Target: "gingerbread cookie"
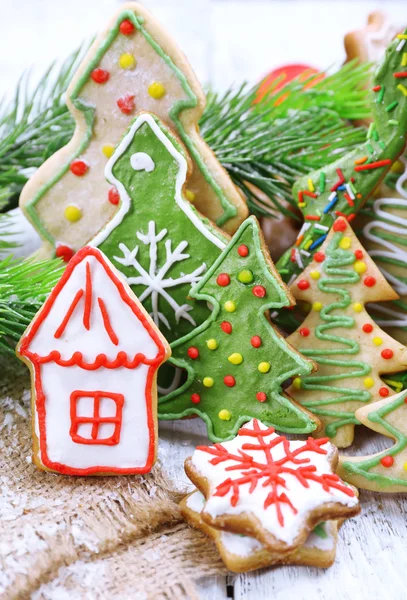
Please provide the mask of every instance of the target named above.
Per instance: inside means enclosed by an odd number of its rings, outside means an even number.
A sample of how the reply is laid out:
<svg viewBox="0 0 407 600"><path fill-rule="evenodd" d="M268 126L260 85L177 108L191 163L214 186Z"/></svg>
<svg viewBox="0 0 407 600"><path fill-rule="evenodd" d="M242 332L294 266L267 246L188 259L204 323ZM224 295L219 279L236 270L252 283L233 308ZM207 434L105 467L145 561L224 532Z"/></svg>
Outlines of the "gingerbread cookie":
<svg viewBox="0 0 407 600"><path fill-rule="evenodd" d="M255 538L242 534L237 534L216 529L207 524L202 520L201 516L205 503L205 497L196 489L183 499L180 504L182 514L189 525L204 532L215 544L220 555L228 570L237 573L246 572L278 564L290 564L311 566L326 568L332 565L335 559L338 534L338 521L330 521L321 523L311 532L303 545L292 554L280 556L269 551Z"/></svg>
<svg viewBox="0 0 407 600"><path fill-rule="evenodd" d="M340 457L340 473L345 480L353 483L361 488L381 492L407 492L407 428L405 424L407 416L407 390L394 396L383 399L372 405L361 408L355 413L360 422L374 431L392 439L396 442L392 447L371 456L358 456L352 457L344 456Z"/></svg>
<svg viewBox="0 0 407 600"><path fill-rule="evenodd" d="M206 423L209 438L214 442L233 438L242 424L255 416L265 423L276 426L280 431L303 433L312 432L318 425L318 420L283 395L281 386L290 377L309 374L314 367L313 362L302 357L279 333L270 323L267 316L269 310L293 305L292 298L275 269L263 240L256 217L250 217L241 226L220 256L189 293L191 297L212 307L212 312L206 321L182 338L172 343L173 357L171 364L186 370L186 382L159 400L159 419L175 419L198 414Z"/></svg>
<svg viewBox="0 0 407 600"><path fill-rule="evenodd" d="M176 44L146 9L137 3L129 3L122 6L106 30L99 35L83 60L67 91L67 104L76 122L76 131L70 143L50 158L29 181L22 192L20 205L43 239L42 256L56 254L65 257L80 248L117 213L118 195L104 179L105 164L138 110L151 111L174 128L187 148L194 165L187 193L188 199L194 202L196 207L227 231L234 232L248 213L244 200L215 156L199 135L198 122L205 106L205 99L201 88L190 66Z"/></svg>
<svg viewBox="0 0 407 600"><path fill-rule="evenodd" d="M347 62L356 59L362 62L369 62L376 63L382 59L385 53L386 48L394 38L402 29L402 27L397 27L386 14L380 11L373 11L368 16L367 25L363 28L347 33L344 38L344 44L347 57Z"/></svg>
<svg viewBox="0 0 407 600"><path fill-rule="evenodd" d="M33 445L33 462L41 469L69 475L108 475L145 473L150 471L155 461L157 446L157 399L156 380L157 368L171 355L169 346L128 286L116 271L108 259L97 248L85 247L72 258L62 277L22 337L17 348L17 356L29 366L32 380Z"/></svg>
<svg viewBox="0 0 407 600"><path fill-rule="evenodd" d="M326 439L299 441L293 441L275 433L274 428L269 428L254 418L242 428L235 439L215 446L199 446L185 464L186 473L197 488L204 494L206 501L201 514L203 521L213 527L235 533L241 533L255 538L273 553L289 554L304 544L314 527L324 521L353 516L359 513L358 500L352 488L342 482L335 472L337 461L337 449Z"/></svg>
<svg viewBox="0 0 407 600"><path fill-rule="evenodd" d="M404 56L407 52L407 33L399 35L390 45L382 63L378 68L374 77L371 99L373 122L368 130L366 142L339 160L298 180L293 189L293 195L304 215L304 223L295 243L281 258L276 265L284 280L290 283L312 261L314 253L319 250L336 218L341 215L351 222L358 211L380 183L405 147L407 128L407 72L404 66Z"/></svg>
<svg viewBox="0 0 407 600"><path fill-rule="evenodd" d="M365 303L397 299L397 295L386 281L373 261L361 245L346 220L340 218L335 223L325 242L314 256L314 260L292 285L291 290L297 300L309 302L311 309L305 320L295 332L287 339L305 355L317 361L318 371L304 378L296 378L288 391L295 399L317 415L325 427L316 435L328 435L337 447L346 447L353 442L354 426L359 423L355 413L358 408L393 393L392 389L383 383L381 376L404 370L407 366L407 348L386 334L373 320L366 310Z"/></svg>

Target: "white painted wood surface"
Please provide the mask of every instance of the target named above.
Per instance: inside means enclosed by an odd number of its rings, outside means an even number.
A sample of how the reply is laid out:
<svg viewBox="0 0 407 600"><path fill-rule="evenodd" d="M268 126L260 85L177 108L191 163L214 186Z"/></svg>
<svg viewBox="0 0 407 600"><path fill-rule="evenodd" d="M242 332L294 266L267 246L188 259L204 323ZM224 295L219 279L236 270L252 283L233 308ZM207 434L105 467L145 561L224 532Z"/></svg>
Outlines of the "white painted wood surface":
<svg viewBox="0 0 407 600"><path fill-rule="evenodd" d="M342 36L351 29L362 26L369 11L376 8L383 8L398 22L407 21L407 1L321 0L145 0L146 4L177 38L202 82L211 82L219 91L244 80L257 81L273 68L287 62L307 62L323 69L343 59ZM407 560L407 502L402 495L388 496L361 492L362 514L346 523L341 530L336 563L329 570L301 567L279 567L241 576L208 578L200 583L200 597L204 600L224 600L231 596L236 600L366 600L404 600L407 596L405 568ZM23 0L15 2L0 0L1 13L0 30L0 95L11 94L22 71L34 64L38 75L48 66L50 59L63 57L105 23L120 2L113 0ZM200 420L161 423L159 457L165 469L179 488L184 490L188 483L183 468L183 461L199 443L206 443L205 430ZM363 432L357 450L361 454L378 449L382 441ZM32 237L26 251L31 251L35 241ZM98 600L89 589L88 600Z"/></svg>

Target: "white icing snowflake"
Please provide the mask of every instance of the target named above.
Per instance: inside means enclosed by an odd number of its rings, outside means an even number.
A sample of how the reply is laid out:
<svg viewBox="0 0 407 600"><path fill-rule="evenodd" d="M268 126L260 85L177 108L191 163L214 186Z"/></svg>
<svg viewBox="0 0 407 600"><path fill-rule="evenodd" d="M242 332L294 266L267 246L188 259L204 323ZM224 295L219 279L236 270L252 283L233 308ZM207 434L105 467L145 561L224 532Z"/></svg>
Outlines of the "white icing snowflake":
<svg viewBox="0 0 407 600"><path fill-rule="evenodd" d="M157 267L157 256L158 244L167 236L167 229L163 229L157 234L155 221L150 221L147 234L136 232L137 238L145 245L149 247L149 267L147 272L137 259L139 244L132 251L123 243L119 243L119 248L123 254L123 258L114 256L114 260L125 267L133 267L137 273L137 276L125 276L129 285L142 285L147 287L139 297L141 303L151 296L152 310L151 316L158 326L160 321L169 329L171 328L167 318L159 309L159 297L166 301L175 313L176 323L182 318L188 321L195 327L197 323L189 313L193 307L186 303L181 305L173 298L167 290L186 283L193 284L199 281L207 266L203 263L191 273L187 274L182 273L178 278L165 277L173 265L179 262L189 259L190 255L184 252L188 245L187 241L181 241L173 251L171 239L165 240L166 260L161 267Z"/></svg>

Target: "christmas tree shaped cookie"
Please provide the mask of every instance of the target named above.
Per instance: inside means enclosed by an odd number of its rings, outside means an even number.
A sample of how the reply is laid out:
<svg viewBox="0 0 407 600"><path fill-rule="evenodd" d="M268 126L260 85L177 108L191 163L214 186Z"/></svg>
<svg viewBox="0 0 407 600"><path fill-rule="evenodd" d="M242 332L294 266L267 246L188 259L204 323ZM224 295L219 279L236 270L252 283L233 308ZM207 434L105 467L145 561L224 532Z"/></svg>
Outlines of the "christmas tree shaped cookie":
<svg viewBox="0 0 407 600"><path fill-rule="evenodd" d="M126 278L135 293L170 341L183 336L207 318L209 310L205 303L197 303L188 297L191 285L199 281L207 269L212 264L226 244L226 236L206 219L202 217L186 199L183 190L188 172L188 164L185 152L169 130L150 114L144 113L136 118L106 166L106 179L115 187L120 197L120 207L116 214L89 243L94 246L98 246L110 259Z"/></svg>
<svg viewBox="0 0 407 600"><path fill-rule="evenodd" d="M298 180L293 189L293 196L304 216L304 224L293 247L284 254L276 265L284 281L290 283L312 260L314 254L324 242L331 227L339 215L351 221L385 176L405 147L407 130L407 72L404 63L404 55L407 49L407 29L404 34L400 34L390 45L382 62L375 73L371 95L372 115L373 121L368 130L366 142L339 160Z"/></svg>
<svg viewBox="0 0 407 600"><path fill-rule="evenodd" d="M43 254L52 254L57 248L57 254L67 257L84 245L117 211L117 195L104 179L104 166L138 110L153 112L177 131L193 160L193 171L188 190L188 198L194 202L198 209L226 230L234 232L247 214L246 205L224 169L200 137L197 124L204 109L205 101L202 90L190 66L176 44L146 9L137 3L130 3L123 6L104 32L99 35L82 62L67 91L67 104L76 122L76 130L71 142L48 160L31 179L22 192L21 206L44 240Z"/></svg>
<svg viewBox="0 0 407 600"><path fill-rule="evenodd" d="M343 478L360 488L384 492L407 492L407 390L396 395L381 400L373 404L359 409L356 414L359 421L374 431L393 439L396 443L391 447L372 456L340 457L340 463L339 470Z"/></svg>
<svg viewBox="0 0 407 600"><path fill-rule="evenodd" d="M209 438L213 441L231 439L244 422L256 417L282 431L304 433L314 430L317 425L312 416L282 394L281 386L289 377L309 374L313 368L313 362L306 359L290 346L270 323L266 314L269 309L293 305L293 300L274 268L262 238L257 220L251 216L240 227L226 248L190 294L195 299L205 301L212 306L212 313L206 321L186 336L173 343L173 365L186 369L187 379L183 385L159 400L159 418L174 419L197 413L206 422Z"/></svg>
<svg viewBox="0 0 407 600"><path fill-rule="evenodd" d="M374 301L394 300L398 296L384 278L377 267L359 242L345 219L339 217L321 248L314 256L314 260L292 285L291 290L297 300L302 300L311 304L311 310L303 323L287 340L305 355L317 362L318 372L295 380L289 390L296 400L313 412L323 421L324 429L316 435L328 435L338 447L346 447L352 443L355 425L359 423L355 413L358 408L392 394L393 390L384 383L380 376L401 371L407 367L407 349L379 328L366 311L365 304Z"/></svg>
<svg viewBox="0 0 407 600"><path fill-rule="evenodd" d="M73 257L60 280L22 337L17 348L17 354L30 368L32 380L33 454L34 463L41 469L69 475L136 474L149 472L155 462L157 447L157 395L156 380L158 367L170 356L170 347L130 289L107 258L97 248L85 247Z"/></svg>

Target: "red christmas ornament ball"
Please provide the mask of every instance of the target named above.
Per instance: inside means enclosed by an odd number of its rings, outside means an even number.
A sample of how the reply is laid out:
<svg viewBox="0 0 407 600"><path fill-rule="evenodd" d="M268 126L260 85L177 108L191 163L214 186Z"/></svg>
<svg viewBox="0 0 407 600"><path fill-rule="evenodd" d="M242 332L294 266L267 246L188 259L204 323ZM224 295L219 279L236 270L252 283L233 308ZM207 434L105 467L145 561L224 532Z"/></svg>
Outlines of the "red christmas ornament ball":
<svg viewBox="0 0 407 600"><path fill-rule="evenodd" d="M383 466L387 468L391 467L394 463L394 458L391 456L384 456L380 461Z"/></svg>
<svg viewBox="0 0 407 600"><path fill-rule="evenodd" d="M69 260L73 257L74 253L73 249L70 247L66 245L60 245L56 247L55 251L55 255L60 258L65 262L69 262Z"/></svg>
<svg viewBox="0 0 407 600"><path fill-rule="evenodd" d="M347 226L347 224L345 220L341 218L340 218L336 220L333 226L334 231L337 232L343 232L346 230Z"/></svg>
<svg viewBox="0 0 407 600"><path fill-rule="evenodd" d="M192 403L197 404L201 401L201 398L199 394L195 393L194 392L191 396L191 399Z"/></svg>
<svg viewBox="0 0 407 600"><path fill-rule="evenodd" d="M305 327L302 327L299 332L301 336L306 337L308 337L310 335L310 331L309 328Z"/></svg>
<svg viewBox="0 0 407 600"><path fill-rule="evenodd" d="M354 254L356 259L359 260L363 259L363 254L362 250L359 249L354 252Z"/></svg>
<svg viewBox="0 0 407 600"><path fill-rule="evenodd" d="M249 250L247 246L243 244L238 247L238 253L241 257L245 257L249 254Z"/></svg>
<svg viewBox="0 0 407 600"><path fill-rule="evenodd" d="M120 27L120 32L124 35L130 35L134 32L135 28L133 24L130 20L126 19L121 22Z"/></svg>
<svg viewBox="0 0 407 600"><path fill-rule="evenodd" d="M251 344L254 348L258 348L262 345L262 341L260 336L253 336L251 339Z"/></svg>
<svg viewBox="0 0 407 600"><path fill-rule="evenodd" d="M110 203L114 205L118 205L120 201L120 196L118 191L116 187L114 186L112 186L108 191L108 199Z"/></svg>
<svg viewBox="0 0 407 600"><path fill-rule="evenodd" d="M231 375L226 375L224 378L224 384L229 387L234 387L236 383L236 382L235 378Z"/></svg>
<svg viewBox="0 0 407 600"><path fill-rule="evenodd" d="M71 162L70 167L70 171L76 176L80 176L78 177L85 175L89 168L85 161L81 160L75 160Z"/></svg>
<svg viewBox="0 0 407 600"><path fill-rule="evenodd" d="M382 358L388 360L394 357L394 352L390 349L383 349L381 353Z"/></svg>
<svg viewBox="0 0 407 600"><path fill-rule="evenodd" d="M91 73L91 77L94 82L98 84L102 84L106 83L109 79L110 75L108 71L105 70L100 68L95 68Z"/></svg>
<svg viewBox="0 0 407 600"><path fill-rule="evenodd" d="M303 279L298 281L297 286L300 290L305 290L309 288L310 287L310 283L306 280Z"/></svg>
<svg viewBox="0 0 407 600"><path fill-rule="evenodd" d="M264 298L266 295L266 290L264 286L259 285L255 285L252 289L252 291L253 295L259 298Z"/></svg>
<svg viewBox="0 0 407 600"><path fill-rule="evenodd" d="M364 280L364 285L367 287L373 287L376 283L376 279L372 276L366 276Z"/></svg>
<svg viewBox="0 0 407 600"><path fill-rule="evenodd" d="M134 95L132 95L128 94L128 95L122 97L117 100L117 105L119 109L120 109L122 113L127 115L132 113L134 111L135 107Z"/></svg>
<svg viewBox="0 0 407 600"><path fill-rule="evenodd" d="M265 402L267 399L267 394L264 392L260 392L256 393L256 399L260 402Z"/></svg>
<svg viewBox="0 0 407 600"><path fill-rule="evenodd" d="M362 328L363 332L367 333L371 333L373 330L373 325L369 323L365 323Z"/></svg>
<svg viewBox="0 0 407 600"><path fill-rule="evenodd" d="M193 360L197 359L199 356L199 352L198 348L197 348L193 346L189 347L187 351L188 357L192 359Z"/></svg>
<svg viewBox="0 0 407 600"><path fill-rule="evenodd" d="M223 273L219 274L216 280L217 284L222 287L225 287L229 285L230 283L230 276L226 273Z"/></svg>
<svg viewBox="0 0 407 600"><path fill-rule="evenodd" d="M322 252L321 251L317 251L314 255L314 260L319 263L323 262L325 259L325 254Z"/></svg>
<svg viewBox="0 0 407 600"><path fill-rule="evenodd" d="M379 389L379 395L384 398L388 396L389 396L389 389L385 387L383 387Z"/></svg>
<svg viewBox="0 0 407 600"><path fill-rule="evenodd" d="M231 334L232 332L232 326L230 322L224 321L221 324L221 328L223 332L227 334Z"/></svg>

